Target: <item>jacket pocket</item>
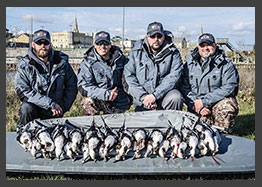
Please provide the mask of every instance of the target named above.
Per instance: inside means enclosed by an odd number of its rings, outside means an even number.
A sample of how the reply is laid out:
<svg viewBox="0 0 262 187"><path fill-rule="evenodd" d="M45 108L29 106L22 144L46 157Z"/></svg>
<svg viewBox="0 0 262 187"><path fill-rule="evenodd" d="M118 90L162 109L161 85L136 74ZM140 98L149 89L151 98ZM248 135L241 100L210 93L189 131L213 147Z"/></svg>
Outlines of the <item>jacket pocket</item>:
<svg viewBox="0 0 262 187"><path fill-rule="evenodd" d="M139 64L137 68L136 74L137 78L139 81L139 83L143 85L143 84L149 80L149 69L148 65L141 62L139 62Z"/></svg>
<svg viewBox="0 0 262 187"><path fill-rule="evenodd" d="M221 85L221 77L219 73L215 73L211 75L210 76L208 80L209 88L209 92L213 91L215 89L220 87Z"/></svg>
<svg viewBox="0 0 262 187"><path fill-rule="evenodd" d="M106 74L102 69L100 70L94 70L94 77L97 83L97 84L106 83L107 83L107 79Z"/></svg>
<svg viewBox="0 0 262 187"><path fill-rule="evenodd" d="M192 91L195 93L199 93L199 87L198 78L193 74L189 74L189 84L191 88L191 92Z"/></svg>

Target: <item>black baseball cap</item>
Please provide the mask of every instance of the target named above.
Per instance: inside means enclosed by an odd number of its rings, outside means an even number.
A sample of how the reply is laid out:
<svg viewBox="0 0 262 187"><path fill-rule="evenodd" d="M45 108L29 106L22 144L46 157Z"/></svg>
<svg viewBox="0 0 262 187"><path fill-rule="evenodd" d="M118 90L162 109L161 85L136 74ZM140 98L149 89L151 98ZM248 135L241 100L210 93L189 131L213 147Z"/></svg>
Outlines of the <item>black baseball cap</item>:
<svg viewBox="0 0 262 187"><path fill-rule="evenodd" d="M200 37L199 35L198 42L199 45L203 43L214 44L215 43L215 39L213 35L209 33L206 33L202 34Z"/></svg>
<svg viewBox="0 0 262 187"><path fill-rule="evenodd" d="M40 29L40 30L35 31L33 35L33 42L36 42L43 39L44 40L48 40L46 41L50 42L50 35L48 31Z"/></svg>
<svg viewBox="0 0 262 187"><path fill-rule="evenodd" d="M105 41L109 43L110 44L111 43L110 38L110 34L108 32L104 31L99 31L101 32L96 33L95 38L95 42L96 44L101 41Z"/></svg>
<svg viewBox="0 0 262 187"><path fill-rule="evenodd" d="M153 22L149 24L147 30L147 34L149 34L151 36L157 33L161 34L162 35L164 34L163 25L161 23L157 22Z"/></svg>

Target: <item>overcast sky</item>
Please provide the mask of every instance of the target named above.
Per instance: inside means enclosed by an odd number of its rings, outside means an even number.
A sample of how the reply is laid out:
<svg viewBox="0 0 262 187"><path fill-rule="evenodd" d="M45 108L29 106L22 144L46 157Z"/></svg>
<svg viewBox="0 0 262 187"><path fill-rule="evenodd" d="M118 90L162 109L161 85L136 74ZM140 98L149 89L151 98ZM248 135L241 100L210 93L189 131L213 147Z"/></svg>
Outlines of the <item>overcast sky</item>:
<svg viewBox="0 0 262 187"><path fill-rule="evenodd" d="M229 38L229 41L235 45L244 44L252 45L255 44L255 7L125 7L125 36L129 39L139 39L145 36L148 24L154 21L158 21L162 23L165 30L171 31L176 37L187 36L189 40L194 41L199 36L201 24L204 32L209 32L218 38ZM33 31L43 28L51 32L57 32L68 31L73 28L75 17L77 17L79 30L85 33L96 32L102 30L110 32L111 36L119 35L122 36L123 20L123 7L6 7L6 27L11 31L15 28L23 31L30 32L30 17L33 16Z"/></svg>

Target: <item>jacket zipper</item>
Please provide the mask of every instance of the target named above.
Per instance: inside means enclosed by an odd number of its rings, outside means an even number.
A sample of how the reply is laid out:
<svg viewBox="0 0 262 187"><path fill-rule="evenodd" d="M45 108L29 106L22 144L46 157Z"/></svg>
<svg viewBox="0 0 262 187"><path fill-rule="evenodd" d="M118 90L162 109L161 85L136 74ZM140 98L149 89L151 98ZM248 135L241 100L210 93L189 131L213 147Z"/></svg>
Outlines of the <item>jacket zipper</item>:
<svg viewBox="0 0 262 187"><path fill-rule="evenodd" d="M196 77L196 83L197 89L197 93L199 93L199 89L198 80Z"/></svg>
<svg viewBox="0 0 262 187"><path fill-rule="evenodd" d="M211 92L210 81L210 79L208 79L208 86L209 92Z"/></svg>
<svg viewBox="0 0 262 187"><path fill-rule="evenodd" d="M147 70L148 72L148 67L146 63L145 68L145 80L147 80L147 72L148 74Z"/></svg>

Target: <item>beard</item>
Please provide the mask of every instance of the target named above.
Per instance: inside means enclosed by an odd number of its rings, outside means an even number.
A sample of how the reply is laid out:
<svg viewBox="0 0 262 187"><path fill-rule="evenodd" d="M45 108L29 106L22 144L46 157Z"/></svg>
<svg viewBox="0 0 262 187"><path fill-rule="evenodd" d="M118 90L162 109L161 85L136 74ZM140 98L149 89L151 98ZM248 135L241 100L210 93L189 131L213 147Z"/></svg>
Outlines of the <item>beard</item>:
<svg viewBox="0 0 262 187"><path fill-rule="evenodd" d="M153 51L153 52L157 52L161 49L162 45L158 42L153 43L151 46L150 46Z"/></svg>
<svg viewBox="0 0 262 187"><path fill-rule="evenodd" d="M41 58L44 58L48 57L49 53L49 50L43 49L38 50L34 49L33 49L36 55Z"/></svg>

